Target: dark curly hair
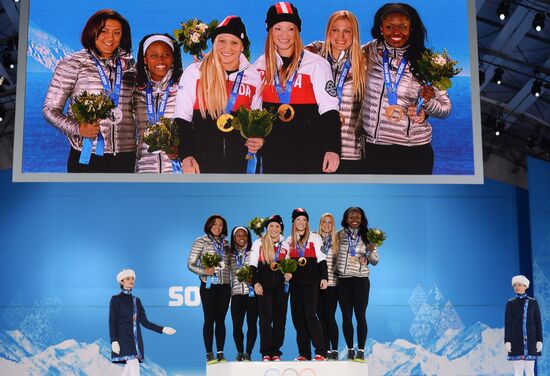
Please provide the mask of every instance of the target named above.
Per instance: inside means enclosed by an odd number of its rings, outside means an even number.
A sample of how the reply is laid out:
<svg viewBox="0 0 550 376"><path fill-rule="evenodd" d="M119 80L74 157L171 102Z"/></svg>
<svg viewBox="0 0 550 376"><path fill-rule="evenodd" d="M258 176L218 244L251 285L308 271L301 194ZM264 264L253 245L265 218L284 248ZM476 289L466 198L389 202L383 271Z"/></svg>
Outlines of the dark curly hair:
<svg viewBox="0 0 550 376"><path fill-rule="evenodd" d="M172 41L173 51L173 62L172 83L178 83L183 71L182 61L180 48L177 42L171 35L167 34L154 33L144 36L140 42L138 52L136 67L137 75L137 87L140 88L145 87L149 79L146 73L146 66L144 60L144 56L143 45L146 40L150 37L154 35L162 35L168 37Z"/></svg>
<svg viewBox="0 0 550 376"><path fill-rule="evenodd" d="M411 23L410 36L408 42L409 46L405 52L404 55L409 63L410 70L413 76L419 80L418 73L418 62L423 52L427 50L425 46L425 41L427 38L427 32L416 9L409 5L404 3L387 3L380 8L379 8L374 17L374 22L371 31L372 37L383 43L384 39L381 31L382 19L387 15L391 13L400 13L408 16Z"/></svg>
<svg viewBox="0 0 550 376"><path fill-rule="evenodd" d="M361 222L359 228L359 234L362 241L366 244L370 244L367 237L368 229L368 220L363 209L359 207L348 207L344 213L342 219L341 224L343 228L349 228L349 224L347 222L347 217L350 212L355 211L360 213L361 217Z"/></svg>
<svg viewBox="0 0 550 376"><path fill-rule="evenodd" d="M246 252L250 251L252 243L251 237L251 233L246 227L242 226L237 226L232 229L231 234L230 243L231 251L232 253L236 253L238 252L235 245L235 241L234 237L235 235L236 229L243 230L247 233L247 237Z"/></svg>

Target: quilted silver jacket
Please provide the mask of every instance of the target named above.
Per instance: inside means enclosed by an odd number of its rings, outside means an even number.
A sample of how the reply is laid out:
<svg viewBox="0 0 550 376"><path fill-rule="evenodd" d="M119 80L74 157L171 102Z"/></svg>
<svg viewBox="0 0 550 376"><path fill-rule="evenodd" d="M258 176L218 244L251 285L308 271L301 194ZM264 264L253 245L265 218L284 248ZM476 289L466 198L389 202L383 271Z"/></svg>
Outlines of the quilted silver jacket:
<svg viewBox="0 0 550 376"><path fill-rule="evenodd" d="M66 135L72 147L77 150L82 150L82 138L79 133L79 127L77 122L73 117L73 113L70 107L65 115L64 110L66 102L85 91L96 94L101 93L103 88L96 66L89 52L84 49L66 56L58 63L48 88L42 111L46 120L59 130ZM105 153L132 152L136 150L135 131L135 123L131 106L132 94L132 89L135 79L134 63L131 56L121 56L123 75L119 106L124 114L121 122L115 125L106 120L100 122L100 131L105 140ZM98 58L108 78L113 82L115 75L115 59L102 59ZM96 138L94 144L92 152L95 152Z"/></svg>
<svg viewBox="0 0 550 376"><path fill-rule="evenodd" d="M367 63L367 88L362 107L363 125L367 142L386 145L393 144L408 146L416 146L431 143L432 129L427 121L414 124L406 115L397 123L390 122L385 116L385 110L389 106L386 94L383 71L383 52L385 47L389 50L390 75L395 83L395 73L406 48L393 48L384 43L375 40L366 44L363 49L368 58ZM397 90L398 103L406 114L408 106L415 106L421 86L417 80L413 77L408 64ZM451 109L451 103L447 91L441 91L435 88L435 98L421 105L428 116L438 118L445 118L449 116Z"/></svg>
<svg viewBox="0 0 550 376"><path fill-rule="evenodd" d="M147 116L146 105L146 97L145 88L134 88L133 101L135 112L138 135L135 171L141 173L164 173L173 174L171 161L168 157L165 152L150 153L147 151L148 145L140 140L149 125ZM172 74L171 72L165 76L161 82L152 82L154 106L156 108L163 95L169 83ZM171 85L164 115L167 118L173 118L175 108L178 83L176 82Z"/></svg>
<svg viewBox="0 0 550 376"><path fill-rule="evenodd" d="M348 235L349 229L345 228L338 231L337 233L339 248L337 259L337 271L339 278L362 277L368 277L370 273L369 266L367 265L377 265L379 260L379 255L375 247L373 252L369 252L364 242L359 238L355 251L355 256L352 256L349 248ZM368 263L364 264L360 263L360 258L365 258L366 256ZM354 239L357 235L357 230L351 232Z"/></svg>
<svg viewBox="0 0 550 376"><path fill-rule="evenodd" d="M206 268L201 263L202 256L207 253L214 254L216 253L212 239L208 235L204 235L197 238L196 239L193 244L188 259L188 269L192 272L198 275L201 281L206 282L207 277L204 273ZM224 250L222 256L223 268L216 268L217 282L219 284L230 284L230 270L229 251L229 247L226 240L224 238Z"/></svg>

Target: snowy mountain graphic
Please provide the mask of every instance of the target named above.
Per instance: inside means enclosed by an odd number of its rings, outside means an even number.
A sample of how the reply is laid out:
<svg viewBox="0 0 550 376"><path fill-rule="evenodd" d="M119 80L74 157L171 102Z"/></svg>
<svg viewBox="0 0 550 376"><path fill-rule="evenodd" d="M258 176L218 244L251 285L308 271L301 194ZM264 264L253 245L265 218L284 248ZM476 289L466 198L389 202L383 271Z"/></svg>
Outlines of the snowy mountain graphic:
<svg viewBox="0 0 550 376"><path fill-rule="evenodd" d="M52 35L40 29L36 24L29 22L28 46L27 51L28 60L27 63L27 70L29 71L42 72L53 71L60 60L65 56L73 52L73 50L58 39Z"/></svg>
<svg viewBox="0 0 550 376"><path fill-rule="evenodd" d="M111 363L110 358L110 346L105 340L100 339L91 344L78 342L73 339L69 339L40 351L19 331L5 331L0 333L0 373L12 376L43 375L120 375L122 371L122 366ZM156 364L147 361L140 366L141 374L155 376L167 376L166 372Z"/></svg>

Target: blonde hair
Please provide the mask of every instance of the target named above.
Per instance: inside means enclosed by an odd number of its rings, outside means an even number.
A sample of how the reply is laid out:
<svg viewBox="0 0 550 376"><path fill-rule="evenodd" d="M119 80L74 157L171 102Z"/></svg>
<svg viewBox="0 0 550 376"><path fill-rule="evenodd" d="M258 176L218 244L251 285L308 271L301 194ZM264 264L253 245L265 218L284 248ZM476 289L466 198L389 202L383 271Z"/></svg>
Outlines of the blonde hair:
<svg viewBox="0 0 550 376"><path fill-rule="evenodd" d="M205 119L208 112L212 118L216 119L224 113L226 108L229 96L228 95L226 86L227 76L225 70L222 65L217 53L217 45L215 42L218 36L214 40L212 50L206 54L200 67L200 78L197 93L199 108L202 117Z"/></svg>
<svg viewBox="0 0 550 376"><path fill-rule="evenodd" d="M264 87L270 85L274 85L274 77L277 70L276 47L273 35L273 27L269 29L265 44L265 70ZM286 68L282 67L279 72L279 76L281 81L281 85L284 86L292 73L297 69L301 54L304 49L304 46L299 33L298 28L295 24L294 40L294 45L291 63Z"/></svg>
<svg viewBox="0 0 550 376"><path fill-rule="evenodd" d="M292 247L297 248L298 243L296 226L295 224L296 220L295 219L292 223L292 227L291 232L292 230L291 239L291 245ZM308 240L310 232L310 229L309 220L307 220L304 234L300 239L303 246L303 242Z"/></svg>
<svg viewBox="0 0 550 376"><path fill-rule="evenodd" d="M331 51L332 45L331 34L331 30L334 26L335 22L339 20L346 20L350 22L352 26L352 43L349 49L349 54L351 62L351 74L353 78L353 92L356 99L362 98L366 85L366 70L367 68L366 59L361 51L359 26L357 18L352 12L345 10L341 10L333 13L329 18L326 28L326 32L324 50L321 54L327 59Z"/></svg>
<svg viewBox="0 0 550 376"><path fill-rule="evenodd" d="M275 257L275 252L274 243L270 236L266 226L266 230L265 233L262 237L261 243L261 247L260 251L261 251L264 264L267 263L271 264L274 261ZM281 234L282 232L282 228L279 223L279 225L281 229ZM270 223L274 223L276 222L272 222Z"/></svg>
<svg viewBox="0 0 550 376"><path fill-rule="evenodd" d="M333 224L332 229L330 233L330 235L332 243L332 248L335 255L337 255L338 251L338 238L336 232L336 228L335 230L336 225L334 216L330 213L325 213L320 217L318 234L319 233L320 236L322 233L321 227L323 222L326 217L331 218Z"/></svg>

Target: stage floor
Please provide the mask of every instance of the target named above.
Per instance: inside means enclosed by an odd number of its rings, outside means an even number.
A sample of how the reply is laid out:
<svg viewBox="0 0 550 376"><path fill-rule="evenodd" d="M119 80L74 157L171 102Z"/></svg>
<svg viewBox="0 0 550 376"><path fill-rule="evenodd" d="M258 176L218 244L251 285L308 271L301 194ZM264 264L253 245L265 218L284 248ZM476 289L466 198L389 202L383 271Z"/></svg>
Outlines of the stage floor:
<svg viewBox="0 0 550 376"><path fill-rule="evenodd" d="M311 361L302 362L296 361L266 362L257 361L253 362L230 362L210 365L206 366L206 375L209 376L333 376L337 375L344 376L368 376L368 365L365 363L361 363L349 361L325 361L321 362Z"/></svg>

